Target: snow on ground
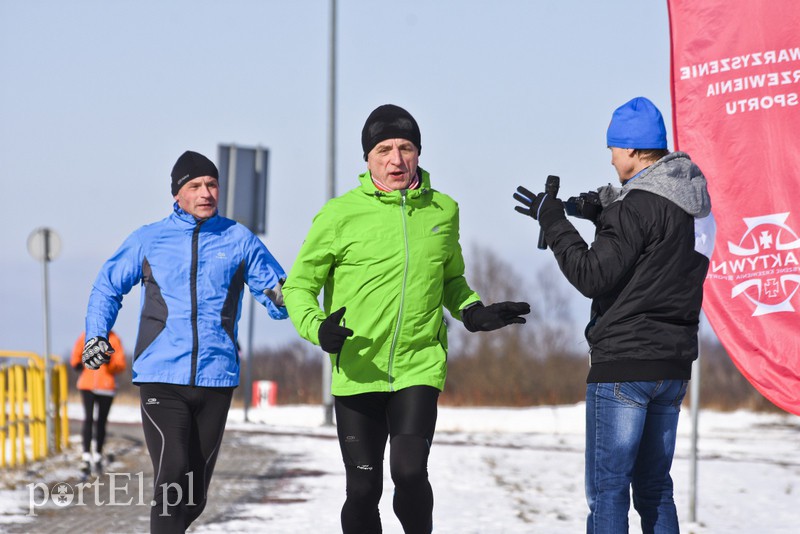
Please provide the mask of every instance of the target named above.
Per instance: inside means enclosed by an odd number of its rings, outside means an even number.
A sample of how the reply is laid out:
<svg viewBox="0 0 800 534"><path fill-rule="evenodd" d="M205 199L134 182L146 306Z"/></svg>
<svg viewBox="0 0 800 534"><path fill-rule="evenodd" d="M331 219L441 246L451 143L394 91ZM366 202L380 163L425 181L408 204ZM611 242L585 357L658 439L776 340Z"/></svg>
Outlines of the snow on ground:
<svg viewBox="0 0 800 534"><path fill-rule="evenodd" d="M586 508L583 489L584 405L514 409L441 407L429 467L435 497L434 532L442 534L491 533L572 533L584 531ZM699 419L699 446L697 522L689 522L691 418L685 409L680 423L678 449L673 469L679 513L683 531L704 534L726 532L779 533L800 532L800 511L797 505L800 489L800 418L781 414L723 413L701 412ZM306 501L275 506L251 505L242 510L241 520L202 527L198 532L242 531L271 527L281 532L337 532L339 511L344 494L344 483L337 441L271 435L262 446L284 451L298 469L323 472L327 475L293 479L285 488L287 500ZM286 429L304 427L315 435L335 430L320 428L322 407L269 408L252 412L250 419ZM392 486L387 472L381 508L385 534L402 532L391 510ZM248 428L241 420L241 411L231 415L231 424L237 428ZM631 532L640 532L637 513L631 512Z"/></svg>
<svg viewBox="0 0 800 534"><path fill-rule="evenodd" d="M583 404L519 409L441 407L429 468L435 497L434 532L438 534L574 533L583 531L586 511L583 489ZM691 422L687 408L682 413L673 472L679 516L684 533L706 534L728 532L759 533L792 533L800 531L800 418L785 414L770 414L701 412L699 419L699 447L697 521L689 522ZM205 524L200 520L193 533L236 532L336 533L339 529L339 512L344 496L344 475L334 428L322 426L323 410L321 406L286 406L250 410L250 422L244 422L242 410L231 410L228 427L253 431L252 445L278 451L284 468L293 474L278 482L277 493L266 502L238 506L226 522ZM395 534L403 532L391 509L392 484L387 471L381 509L385 534ZM110 418L117 421L139 421L138 408L115 405ZM630 512L631 532L640 532L636 512ZM80 407L74 406L74 414L80 418Z"/></svg>

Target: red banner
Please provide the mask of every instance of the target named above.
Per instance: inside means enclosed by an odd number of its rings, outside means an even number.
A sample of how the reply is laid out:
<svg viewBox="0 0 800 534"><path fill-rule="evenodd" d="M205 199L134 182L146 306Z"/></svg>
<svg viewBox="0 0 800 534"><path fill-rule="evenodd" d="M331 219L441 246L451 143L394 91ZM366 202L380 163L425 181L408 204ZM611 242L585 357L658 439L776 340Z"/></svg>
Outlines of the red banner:
<svg viewBox="0 0 800 534"><path fill-rule="evenodd" d="M768 399L788 412L800 414L800 189L800 0L669 0L672 63L671 70L675 149L687 152L707 176L717 228L715 247L705 285L704 310L716 334L743 375Z"/></svg>

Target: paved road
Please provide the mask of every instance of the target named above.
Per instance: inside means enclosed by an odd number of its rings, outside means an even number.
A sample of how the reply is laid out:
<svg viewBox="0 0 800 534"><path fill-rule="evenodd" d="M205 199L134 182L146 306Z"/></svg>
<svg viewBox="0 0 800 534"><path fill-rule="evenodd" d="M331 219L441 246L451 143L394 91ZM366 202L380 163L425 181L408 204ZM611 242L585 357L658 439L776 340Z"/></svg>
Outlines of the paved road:
<svg viewBox="0 0 800 534"><path fill-rule="evenodd" d="M87 479L80 499L79 448L74 443L68 452L22 474L22 487L35 482L40 484L33 494L34 503L47 503L32 509L36 515L31 522L0 524L0 532L17 533L53 533L57 532L96 533L147 533L149 529L149 503L152 496L152 465L146 449L140 424L109 423L106 451L114 454L114 461L106 468L107 474ZM211 498L198 522L206 524L225 520L233 505L251 502L266 502L270 500L270 492L282 475L277 456L272 451L246 444L245 438L254 434L227 429L210 488ZM73 500L67 505L54 505L55 498L69 499L71 494ZM79 434L78 422L71 422L71 435ZM45 499L44 494L45 488L50 491L52 497ZM112 497L110 489L112 485L116 488Z"/></svg>

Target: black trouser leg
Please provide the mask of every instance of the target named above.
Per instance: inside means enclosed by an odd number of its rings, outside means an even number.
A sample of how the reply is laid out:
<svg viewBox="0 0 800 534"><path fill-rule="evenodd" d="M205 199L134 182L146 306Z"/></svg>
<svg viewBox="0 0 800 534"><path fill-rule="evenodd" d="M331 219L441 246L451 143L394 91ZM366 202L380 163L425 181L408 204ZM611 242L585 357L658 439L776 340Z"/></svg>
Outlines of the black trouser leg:
<svg viewBox="0 0 800 534"><path fill-rule="evenodd" d="M114 397L109 395L94 395L98 406L98 412L95 427L95 432L96 450L98 454L102 453L103 448L106 437L106 429L108 417Z"/></svg>
<svg viewBox="0 0 800 534"><path fill-rule="evenodd" d="M195 499L195 504L187 505L186 528L199 517L206 506L209 487L218 456L224 433L225 426L234 388L206 388L204 396L204 402L198 406L195 412L195 420L200 424L193 424L190 442L194 444L189 449L189 458L190 468L194 472L192 494L200 497Z"/></svg>
<svg viewBox="0 0 800 534"><path fill-rule="evenodd" d="M432 530L433 494L429 481L427 468L429 453L435 429L439 391L434 388L425 386L418 386L397 391L389 400L387 408L391 440L390 445L390 469L395 488L393 508L406 534L430 534Z"/></svg>
<svg viewBox="0 0 800 534"><path fill-rule="evenodd" d="M432 527L432 514L434 501L432 489L428 479L427 462L430 447L428 441L421 436L399 435L391 440L390 453L390 469L395 488L393 503L394 512L403 526L404 532L408 534L430 534Z"/></svg>
<svg viewBox="0 0 800 534"><path fill-rule="evenodd" d="M94 404L95 396L90 390L80 390L84 409L84 419L81 432L83 452L91 452L91 445L94 416Z"/></svg>
<svg viewBox="0 0 800 534"><path fill-rule="evenodd" d="M341 512L341 521L343 534L380 534L382 530L378 506L382 494L383 484L383 456L388 434L388 428L385 412L385 395L380 393L369 393L360 395L335 397L335 406L338 436L346 473L346 499Z"/></svg>

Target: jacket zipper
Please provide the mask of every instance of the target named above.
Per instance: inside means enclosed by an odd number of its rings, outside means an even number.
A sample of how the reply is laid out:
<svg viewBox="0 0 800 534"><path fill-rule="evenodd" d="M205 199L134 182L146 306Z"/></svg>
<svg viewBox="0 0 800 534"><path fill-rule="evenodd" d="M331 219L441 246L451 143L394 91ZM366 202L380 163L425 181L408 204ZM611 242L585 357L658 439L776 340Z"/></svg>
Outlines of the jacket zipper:
<svg viewBox="0 0 800 534"><path fill-rule="evenodd" d="M199 247L199 234L201 226L206 220L198 221L192 235L192 253L190 282L191 304L192 340L191 370L190 383L192 387L196 386L196 378L198 362L199 346L199 337L197 320L198 316L197 279Z"/></svg>
<svg viewBox="0 0 800 534"><path fill-rule="evenodd" d="M394 391L393 382L394 382L393 371L393 365L394 355L401 327L407 279L409 254L408 249L408 244L407 227L405 211L407 190L401 190L401 215L403 232L404 250L405 254L403 274L400 299L400 306L398 312L395 330L390 348L388 372L388 379L390 391Z"/></svg>

